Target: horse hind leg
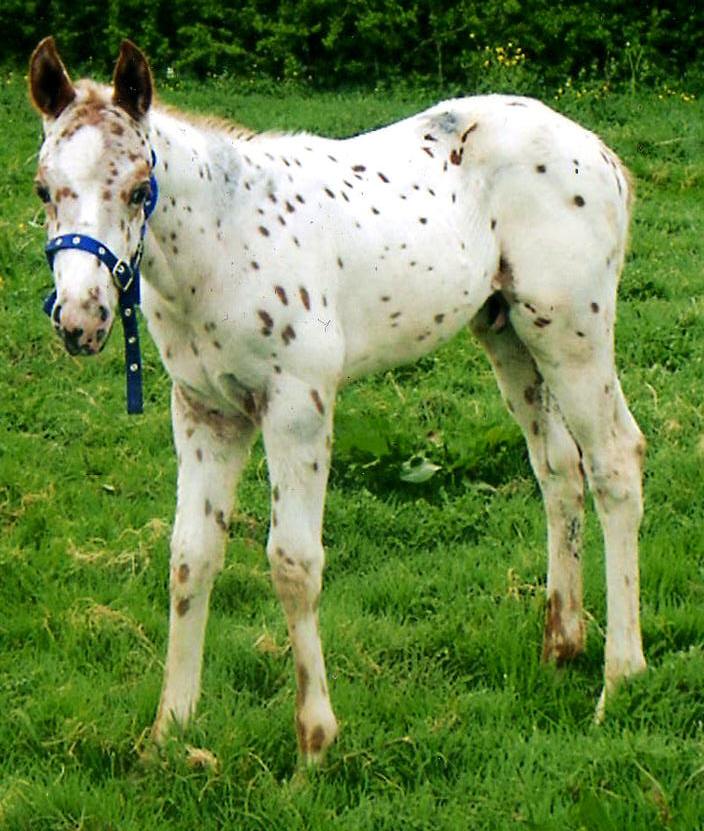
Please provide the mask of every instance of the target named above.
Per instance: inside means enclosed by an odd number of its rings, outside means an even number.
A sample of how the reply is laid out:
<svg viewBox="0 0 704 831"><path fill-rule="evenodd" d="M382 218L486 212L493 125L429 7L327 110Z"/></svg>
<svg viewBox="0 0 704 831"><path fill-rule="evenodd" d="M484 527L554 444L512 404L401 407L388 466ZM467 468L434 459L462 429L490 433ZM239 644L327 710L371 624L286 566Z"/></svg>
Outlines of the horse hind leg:
<svg viewBox="0 0 704 831"><path fill-rule="evenodd" d="M606 695L624 678L645 669L639 616L638 534L642 513L642 469L645 441L626 403L616 372L613 339L615 304L616 267L602 271L593 262L601 257L577 258L578 248L575 244L568 263L554 262L546 272L544 259L539 273L532 263L541 263L541 257L525 257L513 263L516 293L521 298L511 306L511 321L517 334L526 345L561 412L566 426L582 452L582 461L591 487L604 538L607 590L607 631L605 653L605 684L600 705L602 713Z"/></svg>
<svg viewBox="0 0 704 831"><path fill-rule="evenodd" d="M548 553L547 608L543 642L543 661L553 660L559 664L570 660L583 651L585 638L582 610L582 585L581 550L584 500L581 455L576 443L567 429L558 406L528 350L518 337L508 319L509 309L502 296L497 294L491 297L472 323L472 330L484 348L492 365L505 403L524 433L532 466L542 492L547 520Z"/></svg>

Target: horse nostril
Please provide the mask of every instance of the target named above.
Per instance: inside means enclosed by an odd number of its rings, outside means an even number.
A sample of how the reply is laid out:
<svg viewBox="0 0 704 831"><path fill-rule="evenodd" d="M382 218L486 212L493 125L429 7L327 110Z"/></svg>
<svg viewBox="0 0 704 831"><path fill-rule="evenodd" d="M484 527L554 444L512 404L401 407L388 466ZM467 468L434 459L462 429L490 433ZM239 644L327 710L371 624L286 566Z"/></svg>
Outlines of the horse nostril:
<svg viewBox="0 0 704 831"><path fill-rule="evenodd" d="M101 322L105 322L108 318L109 316L109 309L103 305L100 305L99 310L99 311Z"/></svg>
<svg viewBox="0 0 704 831"><path fill-rule="evenodd" d="M66 330L63 331L63 337L67 350L73 355L77 354L80 350L79 340L83 334L83 328L77 327L70 331Z"/></svg>

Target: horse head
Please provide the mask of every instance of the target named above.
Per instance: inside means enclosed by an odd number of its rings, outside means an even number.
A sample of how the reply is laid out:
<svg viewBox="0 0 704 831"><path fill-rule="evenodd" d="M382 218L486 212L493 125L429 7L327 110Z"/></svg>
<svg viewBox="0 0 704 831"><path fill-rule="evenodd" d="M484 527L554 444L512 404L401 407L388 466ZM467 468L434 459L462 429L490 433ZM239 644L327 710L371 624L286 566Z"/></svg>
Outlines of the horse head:
<svg viewBox="0 0 704 831"><path fill-rule="evenodd" d="M151 73L143 53L129 41L123 41L110 88L87 81L72 82L56 49L53 38L48 37L37 46L30 60L29 83L31 101L42 117L44 138L39 154L35 185L37 194L45 205L48 235L47 256L53 272L56 294L49 310L55 327L70 354L95 354L103 348L114 321L121 294L129 290L138 271L148 206L152 200L155 183L152 177L153 158L148 138L152 85Z"/></svg>

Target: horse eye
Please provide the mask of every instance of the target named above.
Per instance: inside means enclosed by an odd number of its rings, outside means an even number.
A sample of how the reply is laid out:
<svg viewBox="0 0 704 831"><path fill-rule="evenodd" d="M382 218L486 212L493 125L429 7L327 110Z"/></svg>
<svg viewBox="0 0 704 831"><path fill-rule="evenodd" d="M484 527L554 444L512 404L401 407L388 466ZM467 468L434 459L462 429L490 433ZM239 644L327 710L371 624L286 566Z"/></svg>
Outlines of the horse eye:
<svg viewBox="0 0 704 831"><path fill-rule="evenodd" d="M145 183L140 185L134 189L130 197L130 204L134 206L142 205L150 195L150 190L149 185Z"/></svg>
<svg viewBox="0 0 704 831"><path fill-rule="evenodd" d="M47 204L51 201L51 197L49 189L44 185L40 183L36 183L35 187L35 191L37 195L43 203Z"/></svg>

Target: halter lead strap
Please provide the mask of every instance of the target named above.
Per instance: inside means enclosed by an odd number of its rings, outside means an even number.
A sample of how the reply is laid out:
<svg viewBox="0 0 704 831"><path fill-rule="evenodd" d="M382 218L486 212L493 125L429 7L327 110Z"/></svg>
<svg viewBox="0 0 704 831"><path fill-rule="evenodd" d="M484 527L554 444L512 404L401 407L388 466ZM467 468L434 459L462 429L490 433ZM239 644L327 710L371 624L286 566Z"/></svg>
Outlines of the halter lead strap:
<svg viewBox="0 0 704 831"><path fill-rule="evenodd" d="M119 310L124 332L127 409L128 414L141 414L143 410L142 365L136 309L140 302L140 265L148 220L155 209L158 199L158 184L153 171L156 164L156 155L152 149L152 172L150 178L150 195L144 204L144 221L141 228L140 239L137 249L129 262L120 259L105 245L91 236L80 234L69 234L54 238L47 243L45 251L49 266L52 271L56 254L63 249L79 250L93 255L106 266L118 291ZM55 289L46 299L43 306L45 313L52 317L57 297Z"/></svg>

